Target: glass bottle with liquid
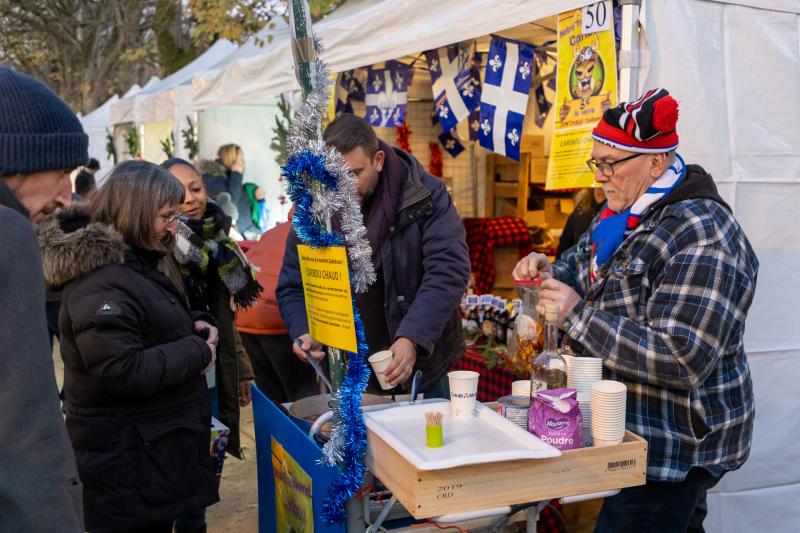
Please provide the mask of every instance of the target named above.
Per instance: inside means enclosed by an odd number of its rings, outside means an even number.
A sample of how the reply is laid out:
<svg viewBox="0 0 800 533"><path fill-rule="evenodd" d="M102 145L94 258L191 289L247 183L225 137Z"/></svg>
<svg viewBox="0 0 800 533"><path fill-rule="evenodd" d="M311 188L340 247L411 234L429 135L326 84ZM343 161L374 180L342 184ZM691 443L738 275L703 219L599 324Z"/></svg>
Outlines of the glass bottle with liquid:
<svg viewBox="0 0 800 533"><path fill-rule="evenodd" d="M549 390L567 387L567 368L566 361L557 353L558 321L558 304L548 304L545 309L545 318L542 350L535 358L532 366L531 383L531 397L541 390Z"/></svg>

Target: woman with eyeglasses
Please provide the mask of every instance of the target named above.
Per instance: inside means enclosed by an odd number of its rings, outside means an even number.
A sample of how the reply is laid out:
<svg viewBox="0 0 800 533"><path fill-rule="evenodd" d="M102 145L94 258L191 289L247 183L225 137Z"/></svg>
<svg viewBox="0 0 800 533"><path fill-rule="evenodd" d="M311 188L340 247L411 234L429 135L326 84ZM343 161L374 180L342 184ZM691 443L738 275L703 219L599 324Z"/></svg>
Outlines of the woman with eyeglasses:
<svg viewBox="0 0 800 533"><path fill-rule="evenodd" d="M39 226L39 238L43 253L45 276L51 285L64 287L61 312L61 353L65 369L64 391L68 402L66 422L84 489L85 524L89 532L171 532L175 517L219 501L213 465L209 453L210 431L210 406L204 374L214 366L218 334L211 315L189 311L176 287L156 268L161 258L173 250L184 193L181 183L165 169L145 161L128 161L117 166L93 197L91 206L78 206L58 213Z"/></svg>

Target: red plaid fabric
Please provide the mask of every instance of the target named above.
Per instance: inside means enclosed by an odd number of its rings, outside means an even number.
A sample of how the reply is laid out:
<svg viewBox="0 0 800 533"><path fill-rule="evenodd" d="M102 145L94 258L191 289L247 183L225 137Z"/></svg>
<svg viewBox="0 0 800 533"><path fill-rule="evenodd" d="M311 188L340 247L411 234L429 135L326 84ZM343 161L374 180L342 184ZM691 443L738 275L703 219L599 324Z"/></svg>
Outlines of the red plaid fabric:
<svg viewBox="0 0 800 533"><path fill-rule="evenodd" d="M486 368L486 359L472 347L468 346L464 355L462 358L454 362L453 370L468 370L477 372L481 375L478 383L477 400L481 402L493 402L503 396L511 394L513 374L501 367L495 366L491 370Z"/></svg>
<svg viewBox="0 0 800 533"><path fill-rule="evenodd" d="M523 219L511 217L502 217L498 218L473 218L464 220L470 254L472 270L475 279L474 284L474 293L481 294L490 292L494 282L496 273L494 263L494 251L496 247L519 247L520 257L527 255L530 251L531 236Z"/></svg>

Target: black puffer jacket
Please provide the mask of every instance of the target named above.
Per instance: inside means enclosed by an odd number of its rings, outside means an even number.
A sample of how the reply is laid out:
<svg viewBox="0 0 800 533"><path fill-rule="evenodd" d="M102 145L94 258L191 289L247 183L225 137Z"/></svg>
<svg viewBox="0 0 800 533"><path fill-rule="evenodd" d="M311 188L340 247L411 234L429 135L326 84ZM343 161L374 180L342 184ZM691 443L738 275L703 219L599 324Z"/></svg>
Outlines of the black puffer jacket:
<svg viewBox="0 0 800 533"><path fill-rule="evenodd" d="M88 217L78 209L65 210L38 227L46 280L53 286L64 286L60 319L61 353L65 367L64 391L69 404L66 422L83 484L86 527L90 532L135 530L173 519L180 514L218 502L215 474L209 454L210 408L205 380L200 371L210 363L211 353L205 342L193 332L193 318L166 277L155 269L158 255L128 248L115 228L100 224L88 224Z"/></svg>

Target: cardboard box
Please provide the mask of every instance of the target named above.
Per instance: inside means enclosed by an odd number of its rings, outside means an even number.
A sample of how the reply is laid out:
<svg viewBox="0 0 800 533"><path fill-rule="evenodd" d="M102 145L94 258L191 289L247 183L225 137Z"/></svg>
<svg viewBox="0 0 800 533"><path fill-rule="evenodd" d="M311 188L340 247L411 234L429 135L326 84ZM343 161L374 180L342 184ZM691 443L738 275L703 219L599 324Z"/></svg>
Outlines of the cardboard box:
<svg viewBox="0 0 800 533"><path fill-rule="evenodd" d="M544 208L539 210L527 211L525 215L525 221L528 226L543 226L547 225L551 228L563 228L569 216L574 208L574 201L570 198L543 198Z"/></svg>
<svg viewBox="0 0 800 533"><path fill-rule="evenodd" d="M427 471L417 470L410 462L374 433L368 430L368 443L367 466L386 486L415 518L419 519L516 504L547 500L562 497L616 489L645 484L647 441L627 431L623 443L614 446L585 448L563 451L559 458L519 460L462 466L440 470Z"/></svg>
<svg viewBox="0 0 800 533"><path fill-rule="evenodd" d="M513 270L520 258L519 247L503 247L494 249L495 282L491 293L496 294L494 289L514 289L515 287L512 275Z"/></svg>
<svg viewBox="0 0 800 533"><path fill-rule="evenodd" d="M544 157L545 154L544 149L544 136L540 135L526 135L521 136L523 137L520 146L521 153L529 152L532 157Z"/></svg>
<svg viewBox="0 0 800 533"><path fill-rule="evenodd" d="M533 184L545 184L549 158L541 157L531 157L530 159L529 182Z"/></svg>

